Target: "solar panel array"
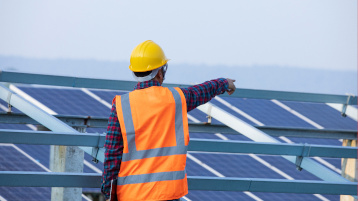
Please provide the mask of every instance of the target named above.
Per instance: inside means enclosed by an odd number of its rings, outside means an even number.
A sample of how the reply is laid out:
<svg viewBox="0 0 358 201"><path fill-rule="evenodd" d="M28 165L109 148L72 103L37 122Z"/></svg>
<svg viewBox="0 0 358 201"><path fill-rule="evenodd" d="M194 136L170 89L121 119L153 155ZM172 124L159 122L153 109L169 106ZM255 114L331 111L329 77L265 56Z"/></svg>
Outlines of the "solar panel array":
<svg viewBox="0 0 358 201"><path fill-rule="evenodd" d="M262 100L225 97L211 100L212 103L248 123L252 125L278 126L291 127L339 129L357 130L357 122L349 118L342 117L339 112L325 104L293 102L285 101L279 103L271 100ZM295 165L279 156L244 154L232 154L189 152L187 162L187 176L206 176L283 179L316 180L321 180L305 170L297 171ZM91 97L82 89L43 87L26 85L18 87L23 91L57 113L63 115L82 115L108 117L110 112L110 108ZM49 171L49 159L50 145L23 145L0 144L0 162L0 171ZM339 200L339 195L322 195L275 193L254 193L242 192L200 191L190 190L185 199L190 200L273 200L277 201L284 200ZM40 188L0 187L0 199L9 200L50 200L51 194L51 188ZM275 137L282 142L287 142L329 145L341 145L340 140L330 139L300 138L285 137ZM197 138L227 140L241 140L250 141L246 136L202 133L190 133L190 138ZM100 173L103 169L103 165L100 161L97 165L91 161L91 156L85 154L84 173ZM98 90L89 90L94 94L110 104L114 96L126 93L122 91ZM341 159L316 158L316 160L339 174L340 174ZM206 114L196 109L189 113L189 121L202 122L207 121ZM0 124L0 129L11 129L30 130L35 128L31 125L22 125ZM106 128L87 128L88 133L105 133ZM84 188L83 192L100 192L99 188L92 189ZM6 109L7 105L0 100L1 109ZM296 115L292 109L305 117ZM213 118L213 123L222 124ZM284 108L282 104L286 105L291 111ZM16 108L12 108L14 112L19 112Z"/></svg>

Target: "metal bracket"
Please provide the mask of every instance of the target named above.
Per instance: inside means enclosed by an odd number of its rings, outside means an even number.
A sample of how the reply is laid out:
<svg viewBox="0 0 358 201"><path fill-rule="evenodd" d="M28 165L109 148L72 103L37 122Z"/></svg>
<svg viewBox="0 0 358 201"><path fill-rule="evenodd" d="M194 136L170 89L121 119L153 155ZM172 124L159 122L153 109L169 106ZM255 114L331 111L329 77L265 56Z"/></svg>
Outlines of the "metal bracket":
<svg viewBox="0 0 358 201"><path fill-rule="evenodd" d="M12 111L12 105L10 104L11 98L13 93L9 93L7 98L8 108L8 113L11 113Z"/></svg>
<svg viewBox="0 0 358 201"><path fill-rule="evenodd" d="M348 116L346 114L347 106L349 105L350 101L350 100L353 95L349 95L347 99L347 100L346 104L343 104L342 107L341 115L344 117Z"/></svg>
<svg viewBox="0 0 358 201"><path fill-rule="evenodd" d="M302 170L301 164L303 159L303 157L301 156L297 156L296 159L296 163L295 161L296 167L296 169L300 171Z"/></svg>
<svg viewBox="0 0 358 201"><path fill-rule="evenodd" d="M205 117L209 118L208 119L208 120L207 124L211 124L212 118L211 113L212 107L213 106L209 105L207 113L209 115Z"/></svg>
<svg viewBox="0 0 358 201"><path fill-rule="evenodd" d="M76 85L76 81L77 77L74 77L73 82L72 88L73 87L77 86Z"/></svg>
<svg viewBox="0 0 358 201"><path fill-rule="evenodd" d="M11 113L12 111L12 105L10 104L8 104L8 111L6 112Z"/></svg>
<svg viewBox="0 0 358 201"><path fill-rule="evenodd" d="M301 165L304 157L309 157L311 148L311 145L305 143L303 146L301 155L296 157L296 163L295 161L296 167L296 169L300 171L302 171L302 169Z"/></svg>
<svg viewBox="0 0 358 201"><path fill-rule="evenodd" d="M97 157L99 149L100 135L101 137L100 133L98 133L98 137L97 146L92 148L92 154L91 154L93 158L92 159L93 162L97 164L98 162Z"/></svg>

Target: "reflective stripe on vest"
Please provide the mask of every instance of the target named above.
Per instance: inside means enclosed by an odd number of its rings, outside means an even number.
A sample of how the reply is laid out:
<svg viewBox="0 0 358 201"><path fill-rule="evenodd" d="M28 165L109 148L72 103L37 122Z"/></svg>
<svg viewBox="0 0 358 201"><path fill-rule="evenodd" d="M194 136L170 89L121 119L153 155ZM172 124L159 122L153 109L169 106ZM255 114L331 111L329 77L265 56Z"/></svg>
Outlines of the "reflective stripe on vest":
<svg viewBox="0 0 358 201"><path fill-rule="evenodd" d="M184 135L182 117L182 105L180 96L178 92L173 88L167 88L172 92L175 102L175 131L177 146L171 147L158 148L154 149L137 151L136 147L135 138L135 132L130 105L129 98L129 94L126 94L121 97L122 108L127 137L127 141L128 145L130 144L129 148L128 153L123 153L122 161L127 161L131 160L147 158L159 156L166 156L180 154L186 154L187 148L184 143Z"/></svg>
<svg viewBox="0 0 358 201"><path fill-rule="evenodd" d="M158 181L175 180L184 179L185 177L185 171L175 171L173 172L165 172L146 174L136 175L132 175L124 177L119 177L117 181L118 185L134 184L139 183L153 182Z"/></svg>
<svg viewBox="0 0 358 201"><path fill-rule="evenodd" d="M120 98L121 107L123 118L123 122L125 125L125 135L127 143L128 148L128 152L123 152L122 158L122 162L130 162L134 160L146 159L150 158L163 156L186 155L187 151L187 147L185 143L183 123L183 105L181 96L177 90L173 88L161 88L161 90L169 89L174 99L175 103L175 134L176 146L164 147L142 150L137 150L137 145L135 141L135 136L136 136L133 119L134 118L131 110L130 103L130 95L128 94L122 95ZM120 172L118 179L118 185L137 184L141 183L163 181L185 179L185 169L184 169L180 171L173 171L159 172L144 174L128 175L124 176L120 176Z"/></svg>

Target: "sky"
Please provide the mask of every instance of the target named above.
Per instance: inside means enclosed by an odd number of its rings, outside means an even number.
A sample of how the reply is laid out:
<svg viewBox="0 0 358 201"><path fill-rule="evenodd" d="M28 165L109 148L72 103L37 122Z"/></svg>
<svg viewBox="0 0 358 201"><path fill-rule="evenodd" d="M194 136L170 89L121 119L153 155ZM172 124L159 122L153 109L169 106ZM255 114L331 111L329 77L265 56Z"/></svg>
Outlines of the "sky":
<svg viewBox="0 0 358 201"><path fill-rule="evenodd" d="M221 67L237 72L242 68L253 68L265 66L273 66L288 69L293 68L342 71L357 73L357 0L217 0L175 1L155 0L147 1L143 0L119 1L110 0L100 1L77 0L73 1L66 0L56 1L36 0L32 1L22 0L11 1L0 0L0 55L40 59L58 59L89 60L125 63L118 68L124 71L128 71L130 53L135 46L148 39L153 40L161 46L170 60L169 65L176 66L184 65L195 66L202 72L206 70L208 66L216 69L211 71L214 78Z"/></svg>

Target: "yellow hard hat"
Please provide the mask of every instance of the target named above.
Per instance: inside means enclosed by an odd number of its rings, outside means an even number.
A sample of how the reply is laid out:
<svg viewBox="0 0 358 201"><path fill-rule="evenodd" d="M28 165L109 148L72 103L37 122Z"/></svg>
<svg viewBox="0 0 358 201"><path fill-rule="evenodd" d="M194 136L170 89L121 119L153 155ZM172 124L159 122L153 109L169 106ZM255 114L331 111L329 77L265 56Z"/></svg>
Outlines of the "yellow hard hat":
<svg viewBox="0 0 358 201"><path fill-rule="evenodd" d="M143 42L134 48L134 49L131 54L130 60L130 64L129 69L134 72L144 72L153 70L158 68L164 65L168 62L169 59L167 59L161 47L157 44L150 40L146 40L148 41Z"/></svg>

